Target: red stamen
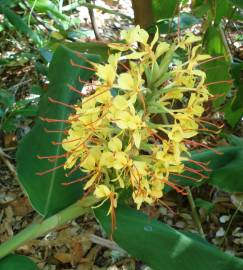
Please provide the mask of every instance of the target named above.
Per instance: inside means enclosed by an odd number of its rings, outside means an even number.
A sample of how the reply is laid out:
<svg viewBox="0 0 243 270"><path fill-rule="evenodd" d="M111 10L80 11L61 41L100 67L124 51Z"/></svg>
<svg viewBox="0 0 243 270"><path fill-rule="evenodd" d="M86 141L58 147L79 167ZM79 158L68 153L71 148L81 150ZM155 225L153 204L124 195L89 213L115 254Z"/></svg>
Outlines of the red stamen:
<svg viewBox="0 0 243 270"><path fill-rule="evenodd" d="M54 99L50 97L48 97L48 100L53 103L57 104L62 105L69 108L73 109L77 108L73 105L72 105L65 103L62 102Z"/></svg>
<svg viewBox="0 0 243 270"><path fill-rule="evenodd" d="M200 167L206 171L211 172L209 171L213 171L211 169L203 165L206 164L206 163L201 162L190 159L188 161Z"/></svg>
<svg viewBox="0 0 243 270"><path fill-rule="evenodd" d="M96 69L89 67L81 65L78 64L73 62L73 60L70 60L70 64L75 67L79 67L79 68L88 70L92 71L96 71Z"/></svg>
<svg viewBox="0 0 243 270"><path fill-rule="evenodd" d="M70 182L63 182L62 185L64 186L68 186L75 183L81 182L86 179L87 179L93 175L94 175L95 172L94 172L90 174L74 180Z"/></svg>
<svg viewBox="0 0 243 270"><path fill-rule="evenodd" d="M74 87L68 84L67 83L67 87L70 88L68 89L75 92L82 96L87 96L87 95L83 93Z"/></svg>
<svg viewBox="0 0 243 270"><path fill-rule="evenodd" d="M161 200L158 199L159 204L160 203L168 209L172 214L176 215L176 214L171 207L169 207L166 203Z"/></svg>
<svg viewBox="0 0 243 270"><path fill-rule="evenodd" d="M57 159L62 158L67 156L67 153L60 155L45 156L41 156L37 155L37 158L40 159L54 159L52 158Z"/></svg>
<svg viewBox="0 0 243 270"><path fill-rule="evenodd" d="M60 165L48 170L41 172L37 172L36 175L41 176L45 175L46 174L56 170L64 166L66 164L64 163Z"/></svg>
<svg viewBox="0 0 243 270"><path fill-rule="evenodd" d="M178 185L171 182L167 180L163 179L162 181L177 191L177 192L182 194L183 195L187 195L187 192L185 192L184 188L183 188Z"/></svg>
<svg viewBox="0 0 243 270"><path fill-rule="evenodd" d="M70 123L70 121L69 120L57 119L53 119L41 117L39 117L42 121L50 123L60 122L65 123Z"/></svg>
<svg viewBox="0 0 243 270"><path fill-rule="evenodd" d="M86 100L81 103L84 104L89 101L93 99L94 98L95 98L100 95L101 95L106 92L110 90L110 88L109 88L105 89L105 90L100 92L100 93L92 95L91 97L86 99Z"/></svg>
<svg viewBox="0 0 243 270"><path fill-rule="evenodd" d="M203 179L199 179L189 176L175 173L171 173L169 174L174 175L180 177L189 179L193 181L194 182L199 182Z"/></svg>
<svg viewBox="0 0 243 270"><path fill-rule="evenodd" d="M47 133L63 133L67 135L68 134L68 130L49 130L46 128L44 128L44 131Z"/></svg>
<svg viewBox="0 0 243 270"><path fill-rule="evenodd" d="M193 146L200 146L205 147L205 148L210 150L219 155L222 155L223 153L218 151L213 148L212 148L207 145L203 143L195 142L197 141L184 140L185 142L192 145Z"/></svg>
<svg viewBox="0 0 243 270"><path fill-rule="evenodd" d="M221 123L223 124L219 126L211 122L206 121L201 119L198 119L199 122L202 122L213 126L219 129L222 129L224 127L224 123Z"/></svg>
<svg viewBox="0 0 243 270"><path fill-rule="evenodd" d="M185 169L186 170L193 173L198 175L204 179L208 179L209 177L201 173L200 172L200 171L186 166L184 167Z"/></svg>
<svg viewBox="0 0 243 270"><path fill-rule="evenodd" d="M234 81L231 80L223 80L221 81L211 82L204 85L207 86L218 84L222 84L225 83L230 84Z"/></svg>
<svg viewBox="0 0 243 270"><path fill-rule="evenodd" d="M197 65L201 65L205 63L210 62L214 60L216 60L222 58L226 58L223 56L216 56L218 57L214 57L204 61L201 62Z"/></svg>

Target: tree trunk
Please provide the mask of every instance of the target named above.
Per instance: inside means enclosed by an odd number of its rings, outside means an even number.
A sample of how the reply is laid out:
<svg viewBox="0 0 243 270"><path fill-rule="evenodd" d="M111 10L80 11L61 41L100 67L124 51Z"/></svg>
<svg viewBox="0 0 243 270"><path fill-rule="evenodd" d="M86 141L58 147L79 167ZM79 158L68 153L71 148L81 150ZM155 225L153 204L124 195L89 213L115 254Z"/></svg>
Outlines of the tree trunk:
<svg viewBox="0 0 243 270"><path fill-rule="evenodd" d="M152 0L132 0L132 5L134 12L135 24L141 26L141 28L147 28L153 24L153 19L152 4Z"/></svg>

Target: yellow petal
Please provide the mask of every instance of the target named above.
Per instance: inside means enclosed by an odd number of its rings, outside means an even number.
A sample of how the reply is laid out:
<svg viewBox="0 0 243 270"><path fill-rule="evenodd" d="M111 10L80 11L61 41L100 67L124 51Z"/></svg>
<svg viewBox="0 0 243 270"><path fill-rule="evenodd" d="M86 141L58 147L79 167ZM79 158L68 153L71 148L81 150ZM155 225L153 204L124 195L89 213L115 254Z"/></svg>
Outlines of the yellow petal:
<svg viewBox="0 0 243 270"><path fill-rule="evenodd" d="M79 165L82 167L87 170L91 170L95 169L96 165L95 167L95 159L92 155L88 155L88 157Z"/></svg>
<svg viewBox="0 0 243 270"><path fill-rule="evenodd" d="M169 44L165 42L160 42L162 43L159 43L156 49L155 53L155 57L157 58L161 56L163 54L169 50L170 46Z"/></svg>
<svg viewBox="0 0 243 270"><path fill-rule="evenodd" d="M108 148L113 152L117 152L121 151L122 147L122 143L121 140L116 137L115 137L111 139L108 144Z"/></svg>
<svg viewBox="0 0 243 270"><path fill-rule="evenodd" d="M94 193L94 195L98 198L102 198L109 197L109 196L111 192L109 188L107 186L103 185L98 185L95 190Z"/></svg>
<svg viewBox="0 0 243 270"><path fill-rule="evenodd" d="M137 130L135 130L133 134L133 138L135 146L139 149L141 141L141 131Z"/></svg>
<svg viewBox="0 0 243 270"><path fill-rule="evenodd" d="M88 180L83 189L85 190L92 186L94 183L98 175L98 173L95 174Z"/></svg>
<svg viewBox="0 0 243 270"><path fill-rule="evenodd" d="M150 46L151 48L152 49L157 41L158 41L159 37L159 33L157 25L156 27L156 32Z"/></svg>
<svg viewBox="0 0 243 270"><path fill-rule="evenodd" d="M113 99L113 103L116 108L120 110L124 110L128 107L128 103L127 99L124 96L118 95Z"/></svg>
<svg viewBox="0 0 243 270"><path fill-rule="evenodd" d="M116 170L119 170L123 168L127 165L127 157L126 153L122 152L119 152L115 154L115 160L113 166Z"/></svg>
<svg viewBox="0 0 243 270"><path fill-rule="evenodd" d="M129 73L123 73L119 75L118 80L118 85L120 89L129 90L133 90L134 86L134 81L132 75Z"/></svg>
<svg viewBox="0 0 243 270"><path fill-rule="evenodd" d="M104 166L108 168L111 168L113 166L114 158L114 154L111 152L104 152L101 154L100 161L100 166Z"/></svg>

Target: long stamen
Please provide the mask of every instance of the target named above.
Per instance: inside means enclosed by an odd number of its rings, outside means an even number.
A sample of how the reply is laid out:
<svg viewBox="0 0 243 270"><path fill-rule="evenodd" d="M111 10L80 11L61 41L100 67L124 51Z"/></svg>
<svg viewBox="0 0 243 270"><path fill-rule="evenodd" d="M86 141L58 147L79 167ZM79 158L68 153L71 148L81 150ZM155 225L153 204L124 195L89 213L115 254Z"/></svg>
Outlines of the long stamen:
<svg viewBox="0 0 243 270"><path fill-rule="evenodd" d="M72 109L73 109L77 108L73 105L68 104L54 99L50 97L48 97L48 100L53 103L61 105Z"/></svg>
<svg viewBox="0 0 243 270"><path fill-rule="evenodd" d="M63 186L67 186L71 185L75 183L82 182L82 181L87 179L91 177L93 174L94 176L95 171L94 173L92 173L88 175L82 177L71 181L72 182L63 182L62 184Z"/></svg>
<svg viewBox="0 0 243 270"><path fill-rule="evenodd" d="M60 155L43 156L37 155L37 158L40 159L57 159L62 158L67 156L67 153Z"/></svg>
<svg viewBox="0 0 243 270"><path fill-rule="evenodd" d="M201 143L194 141L186 140L185 139L186 143L196 146L201 146L207 148L209 150L210 150L219 155L222 155L223 153L214 149L215 148L212 148L207 145L203 143Z"/></svg>
<svg viewBox="0 0 243 270"><path fill-rule="evenodd" d="M201 119L196 119L200 122L202 122L213 126L219 129L222 129L224 127L224 123L221 123L223 124L219 126L211 122L206 121Z"/></svg>
<svg viewBox="0 0 243 270"><path fill-rule="evenodd" d="M209 177L203 174L198 170L185 166L184 169L185 167L185 171L186 170L193 173L198 175L202 178L204 179L208 179Z"/></svg>
<svg viewBox="0 0 243 270"><path fill-rule="evenodd" d="M65 123L70 123L70 121L69 120L57 119L52 119L43 117L39 117L42 121L50 123L54 123L58 122Z"/></svg>
<svg viewBox="0 0 243 270"><path fill-rule="evenodd" d="M170 175L172 175L180 177L189 179L193 181L194 182L199 182L203 179L200 178L200 179L189 176L183 174L175 173L170 173Z"/></svg>
<svg viewBox="0 0 243 270"><path fill-rule="evenodd" d="M202 162L201 162L190 159L188 161L195 164L196 165L200 167L206 171L210 172L212 170L204 165L205 164L207 164Z"/></svg>
<svg viewBox="0 0 243 270"><path fill-rule="evenodd" d="M225 56L216 56L218 57L213 57L207 60L203 61L198 64L199 65L205 64L205 63L213 61L218 59L225 58Z"/></svg>
<svg viewBox="0 0 243 270"><path fill-rule="evenodd" d="M223 80L221 81L211 82L204 85L207 86L218 84L222 84L225 83L230 84L234 81L231 80Z"/></svg>
<svg viewBox="0 0 243 270"><path fill-rule="evenodd" d="M187 191L186 193L184 188L179 186L180 185L171 182L165 179L162 180L162 181L177 191L177 192L182 194L183 195L187 195Z"/></svg>
<svg viewBox="0 0 243 270"><path fill-rule="evenodd" d="M88 70L92 71L96 71L96 69L89 67L81 65L80 65L76 63L72 60L70 60L70 64L75 67L79 67L79 68Z"/></svg>
<svg viewBox="0 0 243 270"><path fill-rule="evenodd" d="M47 133L63 133L67 135L68 134L68 130L50 130L46 128L44 128L44 131Z"/></svg>
<svg viewBox="0 0 243 270"><path fill-rule="evenodd" d="M64 167L65 163L64 163L60 165L48 170L41 172L37 172L36 175L41 176L45 175L46 174L54 171L62 167Z"/></svg>
<svg viewBox="0 0 243 270"><path fill-rule="evenodd" d="M68 84L67 83L67 87L70 88L68 89L74 92L79 94L80 95L84 97L85 96L87 96L87 94L85 94L80 91L74 87Z"/></svg>
<svg viewBox="0 0 243 270"><path fill-rule="evenodd" d="M100 95L101 95L110 90L110 88L105 89L104 91L102 91L99 93L93 95L89 98L88 98L84 101L81 103L83 104L93 99L94 98L95 98Z"/></svg>

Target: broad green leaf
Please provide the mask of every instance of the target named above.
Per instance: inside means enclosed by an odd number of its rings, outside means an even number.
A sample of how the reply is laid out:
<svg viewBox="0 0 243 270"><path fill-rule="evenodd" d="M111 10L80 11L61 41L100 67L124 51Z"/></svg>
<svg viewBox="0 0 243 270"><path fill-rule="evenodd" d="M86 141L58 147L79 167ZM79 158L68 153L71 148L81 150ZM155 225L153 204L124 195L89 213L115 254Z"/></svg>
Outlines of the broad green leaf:
<svg viewBox="0 0 243 270"><path fill-rule="evenodd" d="M64 42L65 47L69 48L69 49L77 51L81 53L96 54L100 56L101 61L103 61L107 60L108 56L108 52L109 48L108 48L107 44L103 43L91 42L71 42L73 43L68 42ZM50 45L53 51L55 51L56 48L60 46L60 43L56 42ZM53 55L49 55L48 58L49 61Z"/></svg>
<svg viewBox="0 0 243 270"><path fill-rule="evenodd" d="M211 61L206 63L201 66L205 71L207 76L207 80L208 88L212 94L217 95L222 95L217 98L214 102L214 106L217 107L223 103L227 94L230 90L232 85L231 81L230 66L231 64L228 58L228 56L219 27L209 26L204 36L204 43L205 51L213 57L216 57L216 59L212 59Z"/></svg>
<svg viewBox="0 0 243 270"><path fill-rule="evenodd" d="M65 161L65 157L57 159L38 159L38 156L58 156L63 154L64 152L60 143L63 137L63 133L59 132L54 133L50 133L44 130L55 131L64 130L67 126L65 122L50 123L42 121L38 118L33 129L25 137L18 148L17 157L17 161L18 165L17 169L20 182L29 197L34 209L44 216L49 216L53 214L74 202L81 197L82 189L80 183L73 184L68 186L63 186L62 183L70 180L79 178L81 175L80 171L68 178L65 177L65 172L62 165ZM55 100L69 104L75 103L80 96L68 88L67 84L71 85L76 88L81 90L83 85L78 82L79 75L85 81L89 79L93 72L89 70L75 67L70 64L71 59L78 64L84 66L88 66L89 64L77 56L76 52L61 45L55 52L50 66L49 75L50 84L47 92L41 98L39 106L39 116L46 118L66 120L70 112L70 109L62 105L51 103L49 97ZM97 61L97 57L89 55L84 55L93 61ZM36 173L43 172L51 170L51 171L41 176ZM58 145L53 145L54 140Z"/></svg>
<svg viewBox="0 0 243 270"><path fill-rule="evenodd" d="M241 8L242 10L243 8L243 1L241 0L229 0L231 3L237 7Z"/></svg>
<svg viewBox="0 0 243 270"><path fill-rule="evenodd" d="M224 113L225 119L229 125L234 129L241 120L243 115L243 107L236 110L232 110L232 107L234 100L229 100L224 107Z"/></svg>
<svg viewBox="0 0 243 270"><path fill-rule="evenodd" d="M16 255L10 255L0 260L0 269L3 270L39 270L39 269L35 263L28 258L24 256Z"/></svg>
<svg viewBox="0 0 243 270"><path fill-rule="evenodd" d="M232 110L237 110L243 108L243 62L241 63L233 63L232 66L232 76L234 80L234 85L236 88L237 92L232 105Z"/></svg>
<svg viewBox="0 0 243 270"><path fill-rule="evenodd" d="M154 20L156 21L162 19L174 17L176 14L176 10L180 1L181 0L169 0L171 1L165 0L152 0L152 5Z"/></svg>
<svg viewBox="0 0 243 270"><path fill-rule="evenodd" d="M200 23L200 20L194 16L188 13L181 13L179 19L177 16L172 19L166 19L160 20L153 26L148 29L149 32L151 33L155 33L156 31L156 26L158 27L159 33L164 34L166 34L170 32L177 32L178 30L178 18L180 22L180 30L184 30L189 28L196 24Z"/></svg>
<svg viewBox="0 0 243 270"><path fill-rule="evenodd" d="M27 24L23 21L21 17L20 17L8 7L3 5L0 5L0 13L3 13L9 21L16 29L17 30L26 35L30 37L36 44L41 45L41 41L38 35L29 28Z"/></svg>
<svg viewBox="0 0 243 270"><path fill-rule="evenodd" d="M202 162L207 163L207 167L212 171L208 172L193 163L187 162L186 165L188 167L199 170L204 175L210 177L207 179L205 179L199 182L196 182L187 178L189 176L199 180L202 178L200 176L194 173L186 171L183 175L175 177L173 175L173 179L179 180L181 185L187 185L198 186L206 182L215 186L225 191L230 192L243 192L243 183L241 180L243 176L243 142L241 145L233 146L221 147L214 149L218 152L216 153L210 150L206 150L201 152L192 152L191 159Z"/></svg>
<svg viewBox="0 0 243 270"><path fill-rule="evenodd" d="M58 7L52 2L54 1L45 0L41 0L35 1L33 0L29 0L30 5L34 7L34 11L35 10L39 12L44 12L46 13L50 12L51 13L59 19L63 20L67 20L68 18L64 15L58 11Z"/></svg>
<svg viewBox="0 0 243 270"><path fill-rule="evenodd" d="M222 18L232 14L232 12L231 10L231 14L229 14L230 8L231 7L229 1L227 0L211 0L211 6L212 12L214 16L214 25L216 26L220 24Z"/></svg>
<svg viewBox="0 0 243 270"><path fill-rule="evenodd" d="M190 270L239 270L243 269L243 261L237 258L224 253L220 251L196 235L189 233L183 232L173 229L167 225L158 221L151 219L144 214L121 204L116 211L116 219L117 227L113 234L113 239L121 247L126 250L129 254L142 261L155 270L173 270L177 269ZM108 235L110 235L111 221L109 216L107 216L107 208L103 206L95 209L96 216Z"/></svg>

